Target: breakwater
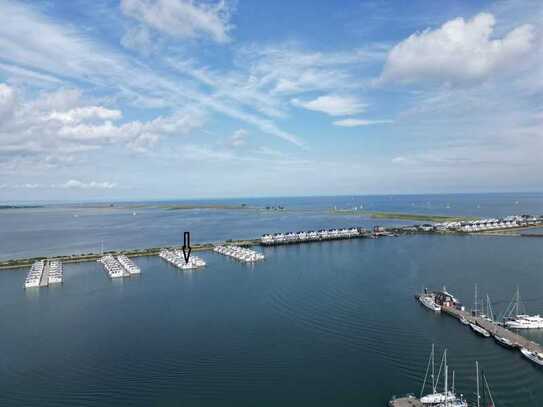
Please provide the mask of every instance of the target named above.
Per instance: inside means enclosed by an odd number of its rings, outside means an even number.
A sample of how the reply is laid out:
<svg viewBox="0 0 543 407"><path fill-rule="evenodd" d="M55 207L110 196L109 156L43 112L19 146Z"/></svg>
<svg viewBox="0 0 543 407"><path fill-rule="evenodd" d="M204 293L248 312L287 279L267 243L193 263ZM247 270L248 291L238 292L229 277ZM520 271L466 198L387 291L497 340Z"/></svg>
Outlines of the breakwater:
<svg viewBox="0 0 543 407"><path fill-rule="evenodd" d="M299 243L304 243L343 239L364 238L374 238L384 236L396 236L415 233L452 234L464 235L468 234L489 235L497 235L504 233L500 223L496 224L496 219L465 222L455 222L387 227L374 226L372 230L356 227L337 229L323 229L315 231L288 232L269 234L265 234L259 239L228 240L224 242L195 244L191 247L195 251L209 251L220 245L234 245L242 247L249 247L257 245L270 246ZM181 250L181 245L136 249L106 251L102 253L89 253L55 256L41 256L0 261L0 270L27 267L31 266L34 262L45 259L58 260L64 263L73 263L89 261L95 261L105 255L134 257L143 256L158 256L162 250ZM510 224L506 226L507 232L511 233L511 229L516 231L543 226L543 216L537 217L529 215L508 217ZM513 236L530 237L541 236L541 234L534 235L516 232ZM493 225L490 231L488 225Z"/></svg>

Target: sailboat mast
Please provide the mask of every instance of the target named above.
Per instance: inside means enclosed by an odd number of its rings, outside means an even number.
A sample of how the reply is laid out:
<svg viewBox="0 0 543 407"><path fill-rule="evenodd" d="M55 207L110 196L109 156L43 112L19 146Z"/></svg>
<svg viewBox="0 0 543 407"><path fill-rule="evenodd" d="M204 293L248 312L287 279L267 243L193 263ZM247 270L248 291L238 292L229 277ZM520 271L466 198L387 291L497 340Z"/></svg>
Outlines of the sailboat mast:
<svg viewBox="0 0 543 407"><path fill-rule="evenodd" d="M477 407L480 407L480 397L479 380L479 368L478 361L476 361L476 368L477 384L477 388L476 386L477 392Z"/></svg>
<svg viewBox="0 0 543 407"><path fill-rule="evenodd" d="M435 346L433 343L432 346L431 360L432 366L432 385L433 393L436 393L435 374Z"/></svg>
<svg viewBox="0 0 543 407"><path fill-rule="evenodd" d="M445 403L445 407L449 406L448 405L448 367L446 363L445 362L444 373L445 373L444 380L444 385Z"/></svg>
<svg viewBox="0 0 543 407"><path fill-rule="evenodd" d="M478 310L478 305L477 300L478 302L477 288L477 284L475 284L475 293L474 306L474 310L475 316L477 316Z"/></svg>

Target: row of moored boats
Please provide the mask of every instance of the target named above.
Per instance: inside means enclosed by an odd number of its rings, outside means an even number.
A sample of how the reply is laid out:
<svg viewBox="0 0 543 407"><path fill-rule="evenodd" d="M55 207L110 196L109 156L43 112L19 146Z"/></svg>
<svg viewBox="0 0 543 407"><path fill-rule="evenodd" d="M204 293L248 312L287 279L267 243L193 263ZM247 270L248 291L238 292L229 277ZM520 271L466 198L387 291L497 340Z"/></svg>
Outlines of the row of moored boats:
<svg viewBox="0 0 543 407"><path fill-rule="evenodd" d="M364 235L368 232L364 229L353 227L351 228L335 229L312 231L305 231L284 233L264 234L261 238L261 244L266 245L286 244L326 240L343 239L359 237Z"/></svg>
<svg viewBox="0 0 543 407"><path fill-rule="evenodd" d="M33 263L25 279L24 287L27 288L40 287L44 287L50 284L57 284L63 282L63 269L62 262L58 260L40 260Z"/></svg>
<svg viewBox="0 0 543 407"><path fill-rule="evenodd" d="M522 355L539 366L543 366L543 353L534 351L515 343L505 336L499 334L500 329L493 329L491 332L478 324L476 319L481 319L497 326L502 326L513 329L532 329L543 328L543 318L538 315L531 316L524 314L510 314L506 317L504 322L500 324L493 320L491 309L488 315L477 310L473 319L460 314L459 321L463 324L470 327L473 332L478 335L485 338L493 337L497 344L509 349L519 349ZM463 311L463 308L457 300L444 289L443 291L435 293L424 292L418 296L418 300L427 308L435 312L441 312L443 305L454 307ZM507 309L519 309L520 297L517 289L516 299L514 300L517 304L512 307Z"/></svg>
<svg viewBox="0 0 543 407"><path fill-rule="evenodd" d="M264 260L265 256L261 253L250 249L232 245L233 246L217 246L214 248L214 252L227 256L231 257L243 262L254 262Z"/></svg>
<svg viewBox="0 0 543 407"><path fill-rule="evenodd" d="M182 270L186 271L191 270L198 269L206 266L206 262L201 258L197 256L191 255L185 261L184 253L179 250L170 250L164 249L160 251L159 256L166 261Z"/></svg>
<svg viewBox="0 0 543 407"><path fill-rule="evenodd" d="M445 349L436 373L435 355L434 345L427 365L426 372L419 397L413 395L409 395L399 398L394 397L389 402L389 407L410 406L449 407L491 406L495 405L486 377L482 371L480 372L478 363L476 360L476 394L477 404L468 403L462 394L457 393L455 387L455 373L453 370L451 379L447 358L447 350ZM430 392L426 391L428 386L430 386ZM443 387L440 389L440 381Z"/></svg>
<svg viewBox="0 0 543 407"><path fill-rule="evenodd" d="M122 255L115 257L112 255L107 255L102 257L97 261L103 264L105 270L110 278L115 279L113 278L131 277L129 276L140 274L141 270L127 256Z"/></svg>

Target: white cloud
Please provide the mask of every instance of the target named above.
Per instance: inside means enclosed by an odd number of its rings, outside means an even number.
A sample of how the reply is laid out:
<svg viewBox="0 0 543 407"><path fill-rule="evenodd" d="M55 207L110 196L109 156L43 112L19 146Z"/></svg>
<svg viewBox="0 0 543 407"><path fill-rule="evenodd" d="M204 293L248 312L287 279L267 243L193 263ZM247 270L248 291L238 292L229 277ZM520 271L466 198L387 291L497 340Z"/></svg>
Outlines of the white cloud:
<svg viewBox="0 0 543 407"><path fill-rule="evenodd" d="M230 41L229 32L233 27L230 23L231 7L226 1L222 0L214 4L198 2L191 0L121 0L121 9L123 13L156 30L176 38L195 38L206 36L219 43L224 43ZM143 41L147 43L148 39L142 36L141 32L132 33L130 40L124 39L130 45L137 45Z"/></svg>
<svg viewBox="0 0 543 407"><path fill-rule="evenodd" d="M80 92L76 90L62 90L51 93L43 93L35 99L22 100L9 110L1 109L6 103L0 104L0 110L8 113L4 113L4 120L0 121L0 155L9 160L36 155L80 154L116 143L123 143L132 151L145 152L164 137L186 135L204 124L204 114L198 110L179 111L169 116L161 116L149 121L133 121L117 124L112 120L118 120L123 116L121 111L98 106L86 106ZM0 99L13 100L17 97L15 89L0 83L0 92L9 96Z"/></svg>
<svg viewBox="0 0 543 407"><path fill-rule="evenodd" d="M244 146L247 142L247 138L248 134L247 130L243 129L239 129L234 132L234 133L227 141L227 145L234 148Z"/></svg>
<svg viewBox="0 0 543 407"><path fill-rule="evenodd" d="M209 91L199 88L200 82L194 81L199 71L205 73L205 68L188 69L185 76L168 74L163 70L158 73L145 62L135 60L114 48L107 48L102 42L94 41L85 33L77 30L75 25L61 25L41 14L33 6L9 2L0 2L0 45L3 60L15 70L20 71L22 66L27 72L34 72L36 81L42 75L64 81L73 81L92 86L100 92L114 93L111 98L141 108L143 103L150 107L157 107L185 111L187 106L194 106L200 110L211 110L257 127L262 133L281 138L298 146L303 144L295 135L281 129L272 121L260 114L275 117L281 116L280 102L267 96L267 91L261 92L251 79L242 74L217 72L213 73ZM223 2L205 7L230 9ZM164 64L164 60L159 56L156 64ZM62 112L68 108L64 107L55 109ZM137 2L144 5L150 2Z"/></svg>
<svg viewBox="0 0 543 407"><path fill-rule="evenodd" d="M116 187L117 185L116 183L108 182L101 182L91 181L87 183L72 179L63 184L57 185L53 185L53 187L63 188L68 189L111 189Z"/></svg>
<svg viewBox="0 0 543 407"><path fill-rule="evenodd" d="M485 79L489 74L518 65L521 61L522 56L526 55L532 49L535 35L533 26L528 24L519 26L508 33L501 39L492 39L495 22L494 15L482 13L467 21L462 18L457 18L447 22L435 30L428 29L422 32L414 34L395 46L388 55L380 80L385 81L411 82L415 81L438 80L455 82L460 81Z"/></svg>
<svg viewBox="0 0 543 407"><path fill-rule="evenodd" d="M65 112L55 112L51 113L50 118L54 120L58 120L65 123L77 123L86 120L98 119L99 120L116 120L122 118L122 112L118 110L108 109L101 106L89 106L87 107L76 108Z"/></svg>
<svg viewBox="0 0 543 407"><path fill-rule="evenodd" d="M0 120L6 120L12 116L15 109L16 100L15 93L12 88L4 84L0 84Z"/></svg>
<svg viewBox="0 0 543 407"><path fill-rule="evenodd" d="M366 110L367 105L359 101L356 97L350 96L326 95L312 100L305 101L297 99L292 99L291 103L296 106L311 110L325 113L332 116L340 116L351 115L361 113Z"/></svg>
<svg viewBox="0 0 543 407"><path fill-rule="evenodd" d="M346 127L355 127L372 125L377 124L388 124L394 122L390 120L370 120L351 118L347 118L349 119L344 119L332 122L335 126Z"/></svg>

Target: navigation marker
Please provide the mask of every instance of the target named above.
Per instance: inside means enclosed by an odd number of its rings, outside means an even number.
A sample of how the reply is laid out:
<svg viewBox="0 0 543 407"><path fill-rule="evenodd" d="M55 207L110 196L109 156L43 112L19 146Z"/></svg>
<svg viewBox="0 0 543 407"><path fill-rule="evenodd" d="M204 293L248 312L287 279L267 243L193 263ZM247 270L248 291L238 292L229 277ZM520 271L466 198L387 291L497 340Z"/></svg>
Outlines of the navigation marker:
<svg viewBox="0 0 543 407"><path fill-rule="evenodd" d="M184 244L182 248L183 254L186 265L189 261L192 248L191 249L190 242L190 232L184 232Z"/></svg>

